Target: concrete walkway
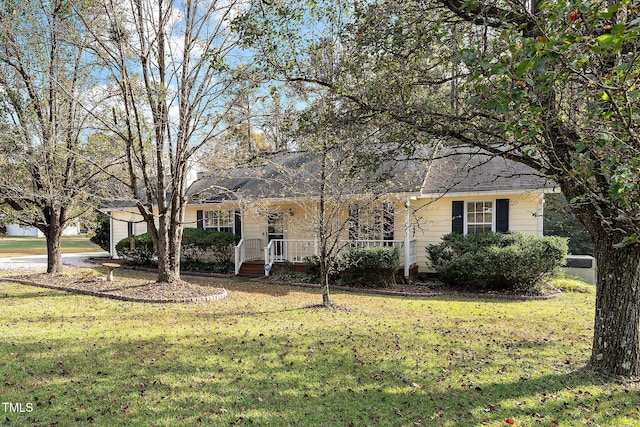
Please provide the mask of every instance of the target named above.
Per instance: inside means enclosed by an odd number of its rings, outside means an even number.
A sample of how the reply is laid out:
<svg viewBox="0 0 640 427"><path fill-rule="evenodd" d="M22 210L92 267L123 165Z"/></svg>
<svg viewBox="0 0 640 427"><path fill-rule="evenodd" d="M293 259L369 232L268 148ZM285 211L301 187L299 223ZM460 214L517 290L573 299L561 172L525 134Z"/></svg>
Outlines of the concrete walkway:
<svg viewBox="0 0 640 427"><path fill-rule="evenodd" d="M18 256L12 257L1 257L0 253L0 270L23 270L46 271L47 261L47 255ZM90 257L101 257L110 255L106 252L88 252L82 253L62 254L62 260L64 265L79 267L91 267L96 265L87 262L86 259Z"/></svg>

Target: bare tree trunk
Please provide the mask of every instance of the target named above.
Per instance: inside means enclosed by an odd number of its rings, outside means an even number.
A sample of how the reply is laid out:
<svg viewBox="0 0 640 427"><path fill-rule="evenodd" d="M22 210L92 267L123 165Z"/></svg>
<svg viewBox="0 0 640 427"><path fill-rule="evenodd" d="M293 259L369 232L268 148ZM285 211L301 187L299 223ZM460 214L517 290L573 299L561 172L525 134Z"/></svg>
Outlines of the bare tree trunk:
<svg viewBox="0 0 640 427"><path fill-rule="evenodd" d="M180 281L180 264L172 260L172 253L175 253L175 245L180 245L180 239L176 238L175 233L171 233L168 231L169 223L168 225L166 215L161 215L158 222L157 254L158 258L157 282L175 283Z"/></svg>
<svg viewBox="0 0 640 427"><path fill-rule="evenodd" d="M171 229L174 230L169 233L169 270L174 280L180 280L181 252L181 244L183 232L183 228L180 220L179 222L172 219Z"/></svg>
<svg viewBox="0 0 640 427"><path fill-rule="evenodd" d="M48 225L41 230L45 235L47 250L47 274L58 274L62 272L61 242L62 228L59 215L54 208L47 208L48 213L47 218Z"/></svg>
<svg viewBox="0 0 640 427"><path fill-rule="evenodd" d="M322 160L321 167L320 188L319 219L318 223L320 242L320 264L321 276L324 284L323 291L323 307L330 307L331 305L329 293L329 268L328 264L329 258L327 248L328 244L327 237L326 199L326 189L327 161L328 149L326 141L323 138L322 147Z"/></svg>
<svg viewBox="0 0 640 427"><path fill-rule="evenodd" d="M609 377L623 377L629 379L640 378L639 337L640 315L640 249L634 245L616 249L613 245L617 242L609 234L601 233L603 238L596 242L596 257L598 264L596 307L592 353L589 365L591 369Z"/></svg>
<svg viewBox="0 0 640 427"><path fill-rule="evenodd" d="M331 304L329 290L330 290L329 283L329 274L325 273L324 279L323 298L323 306L326 307L331 307Z"/></svg>
<svg viewBox="0 0 640 427"><path fill-rule="evenodd" d="M60 241L61 232L51 232L46 236L47 250L47 274L58 274L62 272L62 263Z"/></svg>

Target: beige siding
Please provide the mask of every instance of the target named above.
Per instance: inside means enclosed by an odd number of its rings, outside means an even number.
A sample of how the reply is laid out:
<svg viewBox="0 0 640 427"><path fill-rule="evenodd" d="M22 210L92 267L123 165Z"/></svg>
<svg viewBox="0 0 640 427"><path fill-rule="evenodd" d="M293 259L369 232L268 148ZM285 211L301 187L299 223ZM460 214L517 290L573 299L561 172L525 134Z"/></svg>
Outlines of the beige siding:
<svg viewBox="0 0 640 427"><path fill-rule="evenodd" d="M430 244L439 242L442 236L451 232L452 212L452 201L459 200L467 202L474 201L494 201L498 199L509 198L509 230L534 235L542 235L542 221L539 220L541 200L537 192L518 194L470 195L449 196L436 199L423 198L412 201L409 209L410 239L417 239L418 265L421 271L428 271L428 262L425 247ZM262 245L266 246L267 216L268 212L279 211L283 213L285 226L285 239L314 240L317 209L317 202L269 202L263 201L247 205L242 208L243 222L243 239L261 239ZM132 221L140 221L140 215L134 212L121 212L112 212L112 246L127 235L127 222ZM394 205L394 240L405 240L405 218L406 212L403 200L393 199ZM230 204L223 205L192 205L187 208L185 214L185 227L196 227L197 210L233 210L237 208ZM344 224L348 214L348 203L344 203L336 223ZM136 235L146 232L146 223L135 224ZM342 238L348 238L348 230L344 227ZM369 202L358 199L355 203L365 204Z"/></svg>
<svg viewBox="0 0 640 427"><path fill-rule="evenodd" d="M542 235L541 223L538 219L540 202L539 193L524 193L520 194L505 194L486 196L477 196L471 195L462 197L454 196L443 197L439 199L420 199L412 202L412 238L417 239L418 264L422 272L429 263L426 252L426 246L441 241L442 236L452 231L452 202L460 200L465 202L478 201L494 201L498 199L509 199L509 231L520 232L531 235Z"/></svg>
<svg viewBox="0 0 640 427"><path fill-rule="evenodd" d="M185 210L185 216L183 222L184 229L185 228L197 228L197 221L196 223L197 215L197 210L202 209L202 207L196 207L188 206Z"/></svg>
<svg viewBox="0 0 640 427"><path fill-rule="evenodd" d="M133 222L134 234L137 235L147 232L147 227L146 223L142 222L142 216L138 213L134 211L113 211L111 214L111 248L110 253L113 258L118 258L115 249L115 245L121 240L127 237L129 229L128 226L129 222Z"/></svg>

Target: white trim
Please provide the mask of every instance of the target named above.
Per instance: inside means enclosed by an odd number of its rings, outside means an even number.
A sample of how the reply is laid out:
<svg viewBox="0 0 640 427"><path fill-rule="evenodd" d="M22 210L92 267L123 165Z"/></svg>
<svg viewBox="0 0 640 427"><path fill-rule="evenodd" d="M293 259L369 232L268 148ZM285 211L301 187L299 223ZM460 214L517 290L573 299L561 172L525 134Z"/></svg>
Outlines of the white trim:
<svg viewBox="0 0 640 427"><path fill-rule="evenodd" d="M404 229L405 233L404 240L404 278L408 280L410 275L410 262L409 264L411 250L410 245L410 239L410 204L409 199L405 202ZM395 230L395 223L394 228Z"/></svg>
<svg viewBox="0 0 640 427"><path fill-rule="evenodd" d="M538 206L538 210L536 214L537 215L538 225L537 236L541 238L544 234L544 207L545 201L544 192L540 192L539 196Z"/></svg>
<svg viewBox="0 0 640 427"><path fill-rule="evenodd" d="M536 189L505 190L486 191L464 192L434 193L422 194L411 200L428 199L451 198L479 197L488 196L514 195L531 194L542 192L543 193L559 193L560 191L556 189Z"/></svg>
<svg viewBox="0 0 640 427"><path fill-rule="evenodd" d="M118 259L117 251L116 250L115 245L116 247L116 243L114 240L114 218L110 216L109 218L110 224L110 254L112 259Z"/></svg>
<svg viewBox="0 0 640 427"><path fill-rule="evenodd" d="M222 229L229 229L231 230L226 232L235 233L235 209L206 209L202 211L202 228L208 230L222 231ZM231 221L231 225L221 225L223 221L223 212L226 219ZM216 223L212 226L207 226L207 221ZM212 214L217 212L217 215ZM207 216L212 216L208 219Z"/></svg>
<svg viewBox="0 0 640 427"><path fill-rule="evenodd" d="M492 218L491 228L491 232L496 233L496 200L476 200L471 199L467 200L464 200L463 229L463 234L468 236L468 203L483 203L492 202L491 212ZM488 223L474 223L474 225L479 225L486 224Z"/></svg>

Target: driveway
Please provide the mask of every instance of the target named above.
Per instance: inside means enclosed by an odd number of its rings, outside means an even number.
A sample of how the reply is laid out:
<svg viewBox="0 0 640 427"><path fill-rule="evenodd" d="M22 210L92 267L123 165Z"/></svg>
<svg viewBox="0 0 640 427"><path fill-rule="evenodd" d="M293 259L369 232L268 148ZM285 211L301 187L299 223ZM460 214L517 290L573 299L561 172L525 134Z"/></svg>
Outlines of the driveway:
<svg viewBox="0 0 640 427"><path fill-rule="evenodd" d="M37 270L46 271L47 261L46 255L33 255L31 256L0 257L0 270ZM86 259L90 257L100 257L110 255L106 252L87 252L85 253L62 254L62 260L64 265L80 267L91 267L96 265L87 262Z"/></svg>

